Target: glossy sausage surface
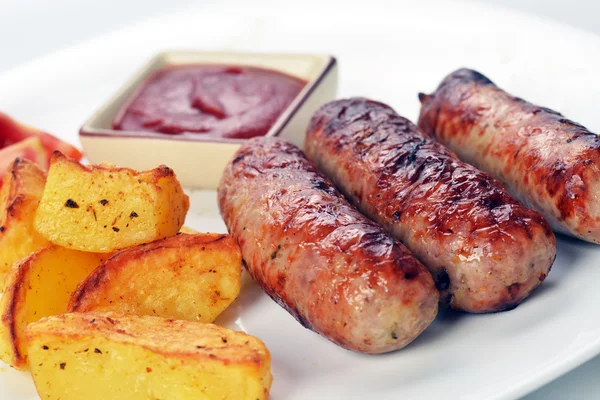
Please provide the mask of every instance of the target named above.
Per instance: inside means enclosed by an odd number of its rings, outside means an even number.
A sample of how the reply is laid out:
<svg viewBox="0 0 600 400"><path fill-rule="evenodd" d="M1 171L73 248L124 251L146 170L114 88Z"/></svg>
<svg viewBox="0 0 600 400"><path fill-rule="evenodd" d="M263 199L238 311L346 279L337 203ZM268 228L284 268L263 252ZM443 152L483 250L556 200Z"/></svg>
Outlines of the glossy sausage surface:
<svg viewBox="0 0 600 400"><path fill-rule="evenodd" d="M420 95L422 105L419 124L426 132L455 151L462 159L488 172L499 180L523 203L541 212L556 231L568 234L591 242L600 243L600 138L582 126L567 119L558 112L526 102L505 92L486 77L474 70L460 69L445 78L432 95Z"/></svg>
<svg viewBox="0 0 600 400"><path fill-rule="evenodd" d="M277 138L259 138L246 141L226 168L218 192L219 205L226 225L240 246L247 269L256 282L278 303L294 316L300 323L341 346L358 352L377 353L392 351L403 347L419 335L436 317L439 296L430 273L401 243L391 237L379 226L358 212L305 157L301 150L290 143Z"/></svg>
<svg viewBox="0 0 600 400"><path fill-rule="evenodd" d="M384 104L360 98L330 102L315 113L310 124L305 144L307 154L360 210L381 224L412 251L432 272L443 301L454 308L471 312L486 312L510 309L527 297L547 276L555 256L555 238L548 224L539 213L523 206L489 175L461 161L444 146L426 137L419 128Z"/></svg>

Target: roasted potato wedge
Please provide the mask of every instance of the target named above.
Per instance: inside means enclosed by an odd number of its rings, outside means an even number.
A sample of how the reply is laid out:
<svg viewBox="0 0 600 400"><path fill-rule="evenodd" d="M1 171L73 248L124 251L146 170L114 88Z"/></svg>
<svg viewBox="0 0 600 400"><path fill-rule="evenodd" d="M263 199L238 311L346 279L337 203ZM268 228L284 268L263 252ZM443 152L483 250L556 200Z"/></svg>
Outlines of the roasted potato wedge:
<svg viewBox="0 0 600 400"><path fill-rule="evenodd" d="M42 399L57 400L101 400L117 398L131 400L161 399L184 400L190 399L249 400L267 399L272 379L270 369L270 355L264 344L255 337L211 324L114 313L72 313L43 319L28 326L26 332L31 369L37 390Z"/></svg>
<svg viewBox="0 0 600 400"><path fill-rule="evenodd" d="M189 200L172 170L164 166L151 170L139 172L131 169L115 167L105 164L93 166L84 166L75 160L67 158L59 152L54 152L51 162L45 189L35 216L35 227L37 231L54 244L77 250L93 252L111 252L128 247L156 240L176 234L183 224L189 205Z"/></svg>
<svg viewBox="0 0 600 400"><path fill-rule="evenodd" d="M15 159L19 158L28 160L45 170L48 166L50 157L45 150L39 138L37 137L31 137L9 145L0 149L0 186L10 173L10 170ZM3 133L1 125L1 112L0 115L0 144L2 141L2 135Z"/></svg>
<svg viewBox="0 0 600 400"><path fill-rule="evenodd" d="M227 308L239 294L241 283L242 260L240 250L234 239L227 234L181 234L151 243L122 250L101 265L79 284L69 303L69 312L85 312L94 310L113 311L142 315L153 315L169 318L205 322L213 322L219 314Z"/></svg>
<svg viewBox="0 0 600 400"><path fill-rule="evenodd" d="M25 159L18 158L9 166L0 194L0 287L4 285L5 277L12 264L39 249L48 246L49 242L35 231L33 227L34 215L43 192L46 178L45 172L33 162Z"/></svg>
<svg viewBox="0 0 600 400"><path fill-rule="evenodd" d="M19 369L27 369L27 354L23 336L24 329L28 324L45 316L60 314L66 312L69 300L78 283L82 280L107 258L107 254L86 253L55 246L51 246L37 251L11 267L6 278L6 288L0 300L0 359L9 364Z"/></svg>

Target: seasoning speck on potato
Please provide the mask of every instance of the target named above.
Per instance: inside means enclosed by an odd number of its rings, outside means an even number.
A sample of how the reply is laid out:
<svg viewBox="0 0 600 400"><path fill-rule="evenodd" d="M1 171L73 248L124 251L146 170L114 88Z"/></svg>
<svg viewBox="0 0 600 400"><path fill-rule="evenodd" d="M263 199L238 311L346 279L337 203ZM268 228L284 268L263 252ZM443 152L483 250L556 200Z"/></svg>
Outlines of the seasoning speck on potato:
<svg viewBox="0 0 600 400"><path fill-rule="evenodd" d="M26 332L32 375L41 399L81 400L100 400L119 398L132 400L165 399L267 400L272 380L269 351L260 340L252 336L215 325L196 322L112 313L71 313L44 319L29 325Z"/></svg>
<svg viewBox="0 0 600 400"><path fill-rule="evenodd" d="M176 234L183 224L189 207L189 200L172 170L165 166L160 166L154 169L140 172L107 164L84 166L77 161L66 157L59 152L55 152L52 158L45 189L35 216L34 227L41 235L52 243L76 250L92 252L112 252L128 247L156 240Z"/></svg>

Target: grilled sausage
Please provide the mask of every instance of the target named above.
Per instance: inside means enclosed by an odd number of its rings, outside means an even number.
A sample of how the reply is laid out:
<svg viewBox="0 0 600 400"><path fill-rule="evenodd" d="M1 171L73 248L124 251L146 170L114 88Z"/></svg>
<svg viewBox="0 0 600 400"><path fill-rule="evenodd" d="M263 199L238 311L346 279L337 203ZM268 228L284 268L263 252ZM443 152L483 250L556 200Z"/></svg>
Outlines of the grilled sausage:
<svg viewBox="0 0 600 400"><path fill-rule="evenodd" d="M447 76L432 95L420 95L422 106L418 125L432 136L456 152L460 158L488 172L503 183L521 202L541 212L556 231L574 236L590 242L600 243L600 138L582 126L567 119L559 113L546 108L540 107L508 94L478 72L466 69L461 69Z"/></svg>
<svg viewBox="0 0 600 400"><path fill-rule="evenodd" d="M510 309L527 297L547 276L555 256L555 238L549 226L540 214L521 205L491 176L461 161L441 144L426 138L420 129L386 105L365 99L356 98L328 103L313 115L305 143L306 153L360 210L381 224L412 251L432 272L443 301L453 308L473 312L488 312Z"/></svg>
<svg viewBox="0 0 600 400"><path fill-rule="evenodd" d="M401 243L392 238L379 226L358 212L293 144L275 138L260 138L247 141L227 166L218 189L218 196L221 213L230 232L239 243L247 269L256 282L277 302L302 324L341 346L358 352L379 353L397 350L412 341L431 323L437 313L439 295L429 272Z"/></svg>

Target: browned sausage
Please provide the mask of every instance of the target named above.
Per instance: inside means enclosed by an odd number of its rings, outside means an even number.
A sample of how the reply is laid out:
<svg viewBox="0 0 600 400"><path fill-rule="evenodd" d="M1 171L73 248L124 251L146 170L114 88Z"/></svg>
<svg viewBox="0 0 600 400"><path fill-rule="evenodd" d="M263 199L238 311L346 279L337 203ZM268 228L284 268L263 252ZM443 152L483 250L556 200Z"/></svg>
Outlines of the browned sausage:
<svg viewBox="0 0 600 400"><path fill-rule="evenodd" d="M300 323L345 348L364 353L383 353L401 348L418 336L435 318L439 297L430 274L403 245L391 237L380 227L358 212L305 157L300 149L285 141L274 138L258 138L246 141L226 168L218 190L219 206L228 229L239 243L247 269L256 282L279 304L294 316Z"/></svg>
<svg viewBox="0 0 600 400"><path fill-rule="evenodd" d="M462 159L486 171L505 184L514 196L527 205L540 211L556 231L568 234L591 242L600 243L600 138L582 126L567 119L559 113L527 102L505 92L480 73L466 69L461 69L447 76L432 95L420 95L422 106L419 124L426 132L455 151Z"/></svg>
<svg viewBox="0 0 600 400"><path fill-rule="evenodd" d="M426 138L420 129L385 105L364 98L335 101L324 106L315 113L310 124L305 144L307 154L363 212L380 223L399 239L430 269L442 294L442 300L457 309L473 312L498 311L514 307L542 282L548 273L555 257L555 238L549 226L540 214L521 205L491 176L459 160L453 153L437 142Z"/></svg>

